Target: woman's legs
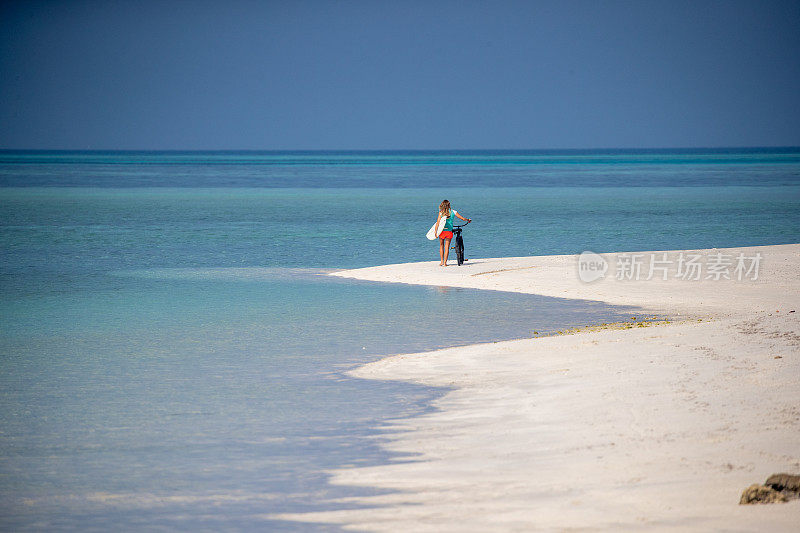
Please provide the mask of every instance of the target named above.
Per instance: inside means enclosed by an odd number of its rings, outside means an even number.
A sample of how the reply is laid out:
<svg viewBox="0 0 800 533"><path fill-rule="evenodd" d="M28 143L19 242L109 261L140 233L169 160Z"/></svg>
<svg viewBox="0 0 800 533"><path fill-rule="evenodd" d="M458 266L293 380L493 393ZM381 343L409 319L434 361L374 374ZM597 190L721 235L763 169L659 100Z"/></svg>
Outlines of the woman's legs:
<svg viewBox="0 0 800 533"><path fill-rule="evenodd" d="M442 243L443 253L442 266L447 266L447 261L449 253L451 239L441 239Z"/></svg>
<svg viewBox="0 0 800 533"><path fill-rule="evenodd" d="M439 246L440 258L440 266L442 266L444 259L444 254L443 239L437 239L439 240L440 248Z"/></svg>

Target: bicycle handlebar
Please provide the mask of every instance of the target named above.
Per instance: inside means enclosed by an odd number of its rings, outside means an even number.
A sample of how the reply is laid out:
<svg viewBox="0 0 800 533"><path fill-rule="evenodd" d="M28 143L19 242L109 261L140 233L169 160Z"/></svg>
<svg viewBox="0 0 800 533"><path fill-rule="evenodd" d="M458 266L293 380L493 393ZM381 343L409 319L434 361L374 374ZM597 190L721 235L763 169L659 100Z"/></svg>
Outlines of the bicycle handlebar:
<svg viewBox="0 0 800 533"><path fill-rule="evenodd" d="M465 226L469 224L472 221L469 221L464 224L459 225L455 225L454 223L453 228L460 228Z"/></svg>

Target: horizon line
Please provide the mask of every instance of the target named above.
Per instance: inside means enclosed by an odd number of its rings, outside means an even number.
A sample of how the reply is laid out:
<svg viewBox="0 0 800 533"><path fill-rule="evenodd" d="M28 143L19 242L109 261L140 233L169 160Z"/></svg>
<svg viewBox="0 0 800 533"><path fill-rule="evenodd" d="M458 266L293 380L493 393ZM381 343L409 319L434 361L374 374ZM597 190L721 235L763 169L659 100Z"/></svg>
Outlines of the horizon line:
<svg viewBox="0 0 800 533"><path fill-rule="evenodd" d="M154 152L169 153L326 153L385 153L389 152L400 153L415 152L419 153L502 152L536 152L540 153L551 152L598 152L617 151L632 152L655 151L712 151L735 150L783 150L800 151L800 145L756 145L748 146L710 146L696 147L676 146L654 147L611 147L589 148L387 148L383 149L373 148L368 149L350 148L319 148L309 149L305 148L261 149L254 148L240 149L235 148L193 149L170 148L160 149L134 148L0 148L0 153L19 152L81 152L85 153L89 152L100 153L104 152L129 153Z"/></svg>

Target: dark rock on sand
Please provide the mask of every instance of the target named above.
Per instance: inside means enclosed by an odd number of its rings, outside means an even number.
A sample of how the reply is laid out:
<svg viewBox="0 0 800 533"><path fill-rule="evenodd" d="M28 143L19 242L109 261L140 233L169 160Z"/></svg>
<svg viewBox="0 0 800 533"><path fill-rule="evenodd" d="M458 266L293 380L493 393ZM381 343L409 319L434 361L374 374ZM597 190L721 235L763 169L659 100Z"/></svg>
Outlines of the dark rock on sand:
<svg viewBox="0 0 800 533"><path fill-rule="evenodd" d="M786 497L778 491L766 486L757 484L753 484L744 491L740 499L740 505L751 504L764 504L788 501Z"/></svg>
<svg viewBox="0 0 800 533"><path fill-rule="evenodd" d="M792 475L784 473L779 474L774 474L766 480L765 485L770 487L778 491L789 491L797 493L800 493L800 475Z"/></svg>
<svg viewBox="0 0 800 533"><path fill-rule="evenodd" d="M752 504L786 502L791 499L800 498L800 476L782 473L780 474L774 474L768 478L764 485L753 484L744 491L741 497L740 504Z"/></svg>

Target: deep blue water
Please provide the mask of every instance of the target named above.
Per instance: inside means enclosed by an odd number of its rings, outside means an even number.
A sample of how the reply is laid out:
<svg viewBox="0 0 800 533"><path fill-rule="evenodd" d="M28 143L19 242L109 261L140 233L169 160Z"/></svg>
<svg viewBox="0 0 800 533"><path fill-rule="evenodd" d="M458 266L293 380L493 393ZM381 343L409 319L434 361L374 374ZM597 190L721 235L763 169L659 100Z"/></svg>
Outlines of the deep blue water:
<svg viewBox="0 0 800 533"><path fill-rule="evenodd" d="M627 316L632 311L594 303L490 292L342 281L325 275L331 269L437 259L436 245L423 238L444 196L474 222L464 231L468 257L715 247L800 242L800 151L751 149L703 151L477 152L176 153L0 152L0 527L7 529L86 530L175 528L309 530L308 526L263 521L270 512L337 507L332 498L371 491L327 486L324 470L349 465L375 464L389 459L372 437L383 419L422 412L440 391L406 384L365 382L344 377L342 371L381 355L503 339Z"/></svg>
<svg viewBox="0 0 800 533"><path fill-rule="evenodd" d="M757 185L798 185L797 169L800 164L800 148L751 148L747 149L522 151L518 150L470 151L382 151L317 152L297 151L260 152L74 152L0 151L0 186L159 187L359 188L500 187L665 187Z"/></svg>

